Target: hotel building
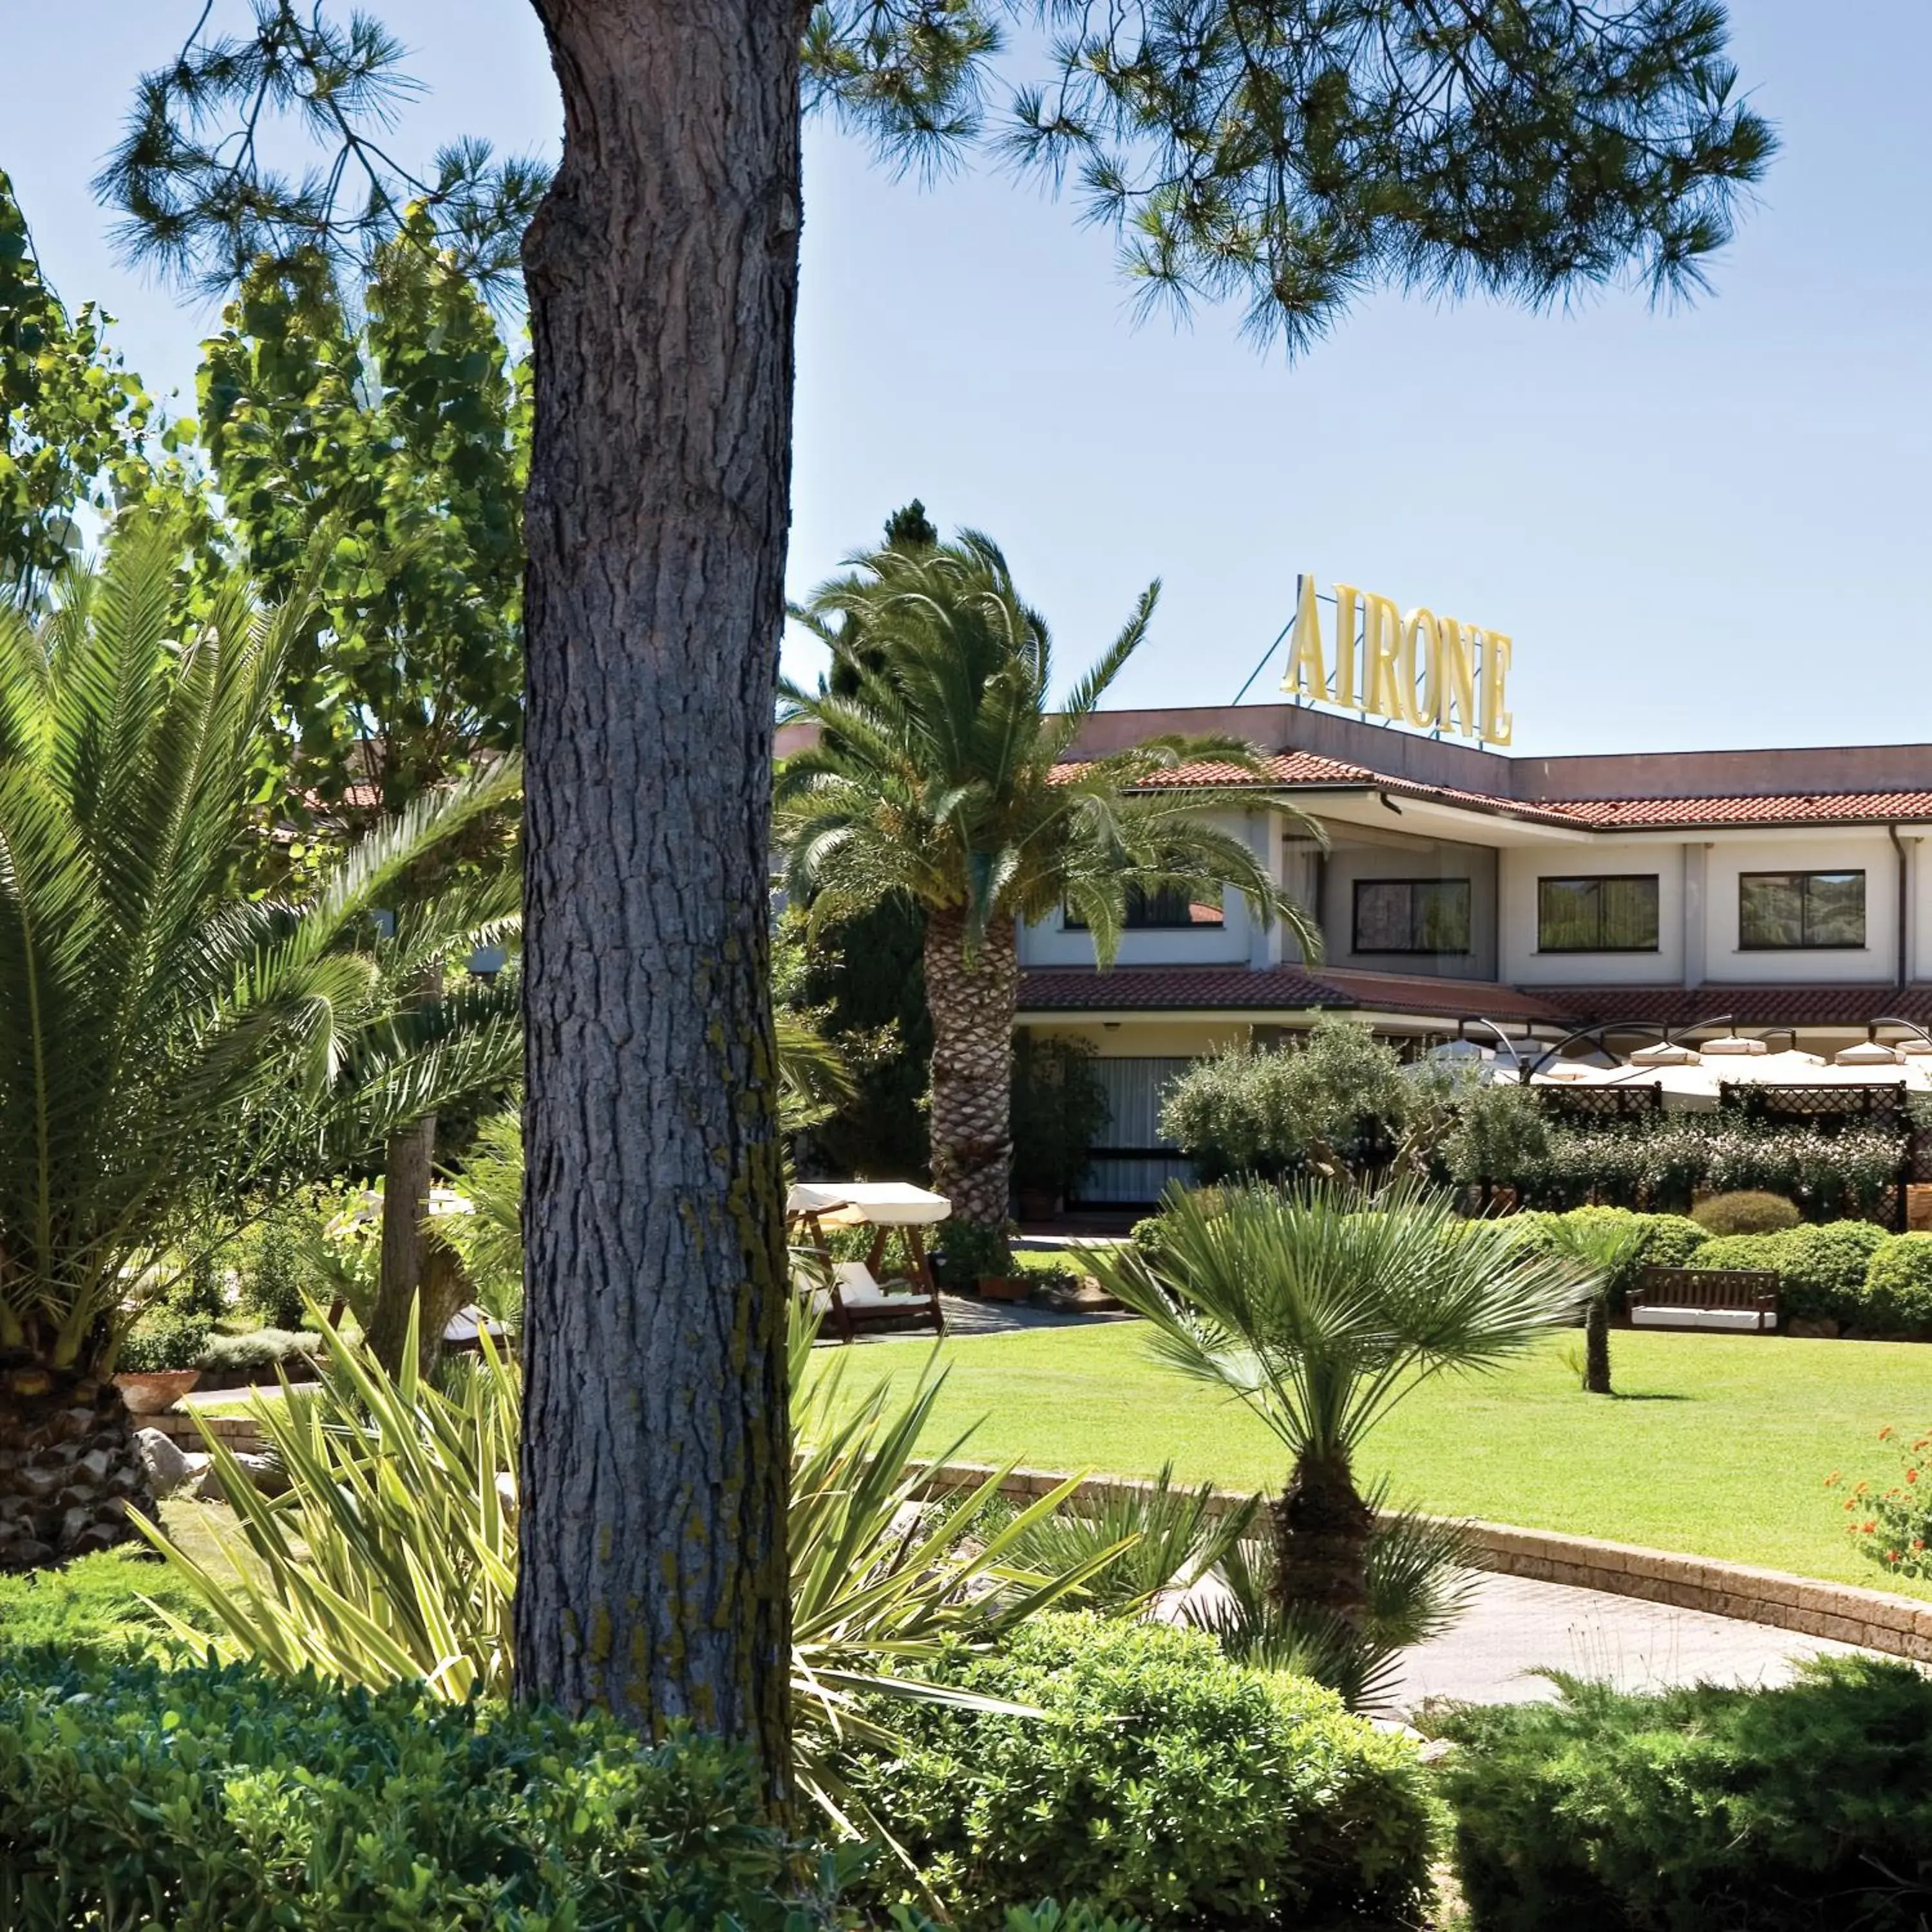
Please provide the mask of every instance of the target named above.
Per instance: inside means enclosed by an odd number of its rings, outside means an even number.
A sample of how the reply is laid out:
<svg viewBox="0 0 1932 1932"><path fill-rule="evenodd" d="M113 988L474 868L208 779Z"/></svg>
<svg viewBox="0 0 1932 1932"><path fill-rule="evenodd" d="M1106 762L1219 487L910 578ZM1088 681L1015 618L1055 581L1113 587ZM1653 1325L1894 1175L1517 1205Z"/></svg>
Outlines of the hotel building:
<svg viewBox="0 0 1932 1932"><path fill-rule="evenodd" d="M1156 1132L1159 1091L1192 1058L1230 1042L1276 1043L1324 1011L1353 1016L1390 1040L1421 1046L1460 1033L1493 1044L1493 1031L1552 1044L1582 1028L1603 1026L1613 1048L1724 1016L1744 1029L1787 1029L1802 1047L1829 1054L1888 1016L1932 1025L1932 745L1528 758L1297 705L1096 714L1074 750L1090 757L1162 733L1219 734L1246 739L1268 754L1259 777L1209 764L1162 775L1163 785L1239 785L1286 800L1322 835L1264 808L1238 814L1238 830L1322 930L1322 958L1307 962L1283 929L1261 928L1232 892L1220 905L1137 902L1112 970L1096 971L1090 937L1060 914L1022 932L1020 1024L1094 1042L1114 1118L1083 1199L1151 1199L1178 1165Z"/></svg>

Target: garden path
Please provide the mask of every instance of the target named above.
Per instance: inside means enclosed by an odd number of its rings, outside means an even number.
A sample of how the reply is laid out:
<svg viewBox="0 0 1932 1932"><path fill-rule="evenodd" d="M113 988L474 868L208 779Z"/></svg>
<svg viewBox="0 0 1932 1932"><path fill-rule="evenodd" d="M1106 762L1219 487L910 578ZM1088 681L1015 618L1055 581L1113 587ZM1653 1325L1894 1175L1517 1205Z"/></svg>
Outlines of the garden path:
<svg viewBox="0 0 1932 1932"><path fill-rule="evenodd" d="M1771 1627L1591 1590L1496 1574L1480 1576L1469 1612L1453 1632L1406 1653L1393 1703L1399 1712L1410 1712L1426 1697L1443 1696L1485 1703L1518 1702L1554 1697L1554 1688L1535 1672L1548 1668L1614 1682L1622 1690L1640 1690L1707 1682L1742 1685L1775 1684L1790 1679L1798 1660L1814 1654L1856 1654L1852 1646Z"/></svg>

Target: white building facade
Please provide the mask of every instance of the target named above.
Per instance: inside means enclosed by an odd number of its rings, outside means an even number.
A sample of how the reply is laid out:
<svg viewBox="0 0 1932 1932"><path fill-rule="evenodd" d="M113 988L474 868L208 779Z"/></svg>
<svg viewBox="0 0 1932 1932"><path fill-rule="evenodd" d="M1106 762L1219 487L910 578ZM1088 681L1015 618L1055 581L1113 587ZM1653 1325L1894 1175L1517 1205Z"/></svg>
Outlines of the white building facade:
<svg viewBox="0 0 1932 1932"><path fill-rule="evenodd" d="M1278 1042L1323 1011L1348 1012L1397 1042L1419 1047L1467 1031L1555 1044L1588 1028L1615 1048L1716 1022L1790 1034L1801 1047L1828 1052L1894 1019L1932 1026L1932 745L1530 760L1411 734L1300 706L1269 706L1223 711L1108 713L1096 718L1076 752L1089 756L1158 733L1215 731L1247 737L1268 755L1254 807L1234 826L1321 927L1322 956L1306 961L1282 929L1261 928L1232 893L1221 906L1137 905L1112 971L1097 971L1089 935L1058 914L1021 934L1021 1025L1091 1040L1114 1109L1092 1198L1150 1199L1176 1165L1155 1130L1160 1089L1188 1060L1226 1043ZM1270 808L1264 799L1289 805L1306 824Z"/></svg>

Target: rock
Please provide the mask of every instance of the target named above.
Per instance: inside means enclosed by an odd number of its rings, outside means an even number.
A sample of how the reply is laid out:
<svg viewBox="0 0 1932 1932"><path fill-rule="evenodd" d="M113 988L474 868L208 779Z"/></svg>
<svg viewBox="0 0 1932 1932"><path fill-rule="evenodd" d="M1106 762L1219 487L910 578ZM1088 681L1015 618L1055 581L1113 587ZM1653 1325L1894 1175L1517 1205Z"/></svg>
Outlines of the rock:
<svg viewBox="0 0 1932 1932"><path fill-rule="evenodd" d="M171 1496L185 1485L190 1478L186 1455L168 1434L148 1427L136 1432L136 1442L147 1470L153 1493L158 1500Z"/></svg>
<svg viewBox="0 0 1932 1932"><path fill-rule="evenodd" d="M262 1494L272 1498L286 1493L291 1484L281 1465L267 1456L249 1452L237 1452L233 1459L254 1487ZM218 1465L211 1458L206 1458L208 1465L196 1492L202 1499L225 1501L230 1499Z"/></svg>
<svg viewBox="0 0 1932 1932"><path fill-rule="evenodd" d="M1232 1618L1238 1606L1232 1590L1219 1575L1211 1570L1184 1588L1173 1580L1152 1598L1148 1613L1152 1620L1184 1627L1205 1624L1210 1626Z"/></svg>

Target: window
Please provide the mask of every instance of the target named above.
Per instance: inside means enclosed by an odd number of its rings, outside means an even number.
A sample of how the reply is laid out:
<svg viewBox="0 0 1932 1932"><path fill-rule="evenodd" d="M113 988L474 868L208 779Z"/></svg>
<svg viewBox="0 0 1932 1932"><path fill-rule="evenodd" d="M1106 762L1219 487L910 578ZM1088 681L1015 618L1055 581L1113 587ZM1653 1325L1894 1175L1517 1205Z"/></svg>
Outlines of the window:
<svg viewBox="0 0 1932 1932"><path fill-rule="evenodd" d="M1858 949L1866 944L1865 873L1862 870L1837 872L1750 872L1739 875L1739 949L1744 950Z"/></svg>
<svg viewBox="0 0 1932 1932"><path fill-rule="evenodd" d="M1186 893L1178 887L1162 887L1149 892L1136 885L1129 885L1126 897L1124 926L1126 930L1168 930L1223 928L1226 922L1221 903L1192 902ZM1087 925L1069 908L1063 908L1063 928L1070 931L1085 931Z"/></svg>
<svg viewBox="0 0 1932 1932"><path fill-rule="evenodd" d="M1354 886L1353 952L1373 952L1448 954L1466 953L1471 950L1471 883L1467 879L1358 880Z"/></svg>
<svg viewBox="0 0 1932 1932"><path fill-rule="evenodd" d="M1657 951L1659 946L1659 880L1658 875L1601 875L1577 878L1544 878L1539 880L1538 950L1546 952Z"/></svg>

